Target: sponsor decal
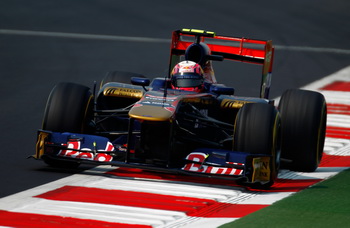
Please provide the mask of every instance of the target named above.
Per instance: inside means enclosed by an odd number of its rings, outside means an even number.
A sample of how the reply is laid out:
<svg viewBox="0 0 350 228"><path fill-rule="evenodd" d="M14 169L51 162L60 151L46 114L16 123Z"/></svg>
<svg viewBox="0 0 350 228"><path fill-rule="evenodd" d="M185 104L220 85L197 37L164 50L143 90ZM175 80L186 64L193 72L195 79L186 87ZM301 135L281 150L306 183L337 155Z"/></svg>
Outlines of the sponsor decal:
<svg viewBox="0 0 350 228"><path fill-rule="evenodd" d="M191 153L185 158L187 159L185 160L197 162L195 163L189 163L185 165L182 169L187 171L205 173L210 174L231 175L240 175L244 172L242 171L244 170L225 167L219 167L204 165L205 160L209 157L209 154L194 152L195 153Z"/></svg>
<svg viewBox="0 0 350 228"><path fill-rule="evenodd" d="M197 103L205 105L210 105L214 104L215 100L210 98L212 97L207 97L201 96L199 97L195 96L191 97L189 96L185 98L181 101L188 103Z"/></svg>
<svg viewBox="0 0 350 228"><path fill-rule="evenodd" d="M141 99L143 95L143 91L138 89L127 88L117 87L108 87L104 89L103 94L105 96L112 96L121 97L136 98Z"/></svg>
<svg viewBox="0 0 350 228"><path fill-rule="evenodd" d="M67 144L67 150L61 150L58 154L58 156L67 157L90 160L102 162L109 162L113 160L113 157L110 155L105 153L93 152L91 148L81 148L81 142L79 141L69 141ZM104 151L114 151L114 147L112 143L108 142ZM75 151L77 150L82 150L80 151ZM93 146L96 147L96 145Z"/></svg>
<svg viewBox="0 0 350 228"><path fill-rule="evenodd" d="M253 158L253 162L252 163L253 167L253 171L252 182L256 182L257 181L262 182L266 182L270 181L270 172L271 174L270 165L270 158L268 157L259 157L257 158Z"/></svg>
<svg viewBox="0 0 350 228"><path fill-rule="evenodd" d="M251 103L250 101L237 100L225 99L221 102L221 107L224 108L241 108L244 104Z"/></svg>

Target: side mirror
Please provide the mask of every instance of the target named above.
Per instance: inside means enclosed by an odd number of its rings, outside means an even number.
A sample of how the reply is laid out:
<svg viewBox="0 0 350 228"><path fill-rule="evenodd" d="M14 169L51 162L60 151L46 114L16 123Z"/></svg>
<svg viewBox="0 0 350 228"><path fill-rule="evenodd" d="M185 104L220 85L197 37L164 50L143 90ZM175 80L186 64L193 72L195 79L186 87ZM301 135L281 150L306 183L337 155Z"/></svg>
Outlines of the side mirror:
<svg viewBox="0 0 350 228"><path fill-rule="evenodd" d="M132 77L131 79L131 83L134 85L137 85L142 86L145 91L147 91L149 90L145 87L148 86L149 86L150 82L151 81L147 78L136 77Z"/></svg>
<svg viewBox="0 0 350 228"><path fill-rule="evenodd" d="M223 85L219 85L215 84L217 85L212 85L210 88L210 92L220 95L234 95L235 89L231 87L227 87Z"/></svg>
<svg viewBox="0 0 350 228"><path fill-rule="evenodd" d="M149 86L150 82L151 81L147 78L136 77L132 77L131 79L131 83L134 85L137 85L145 87L145 86Z"/></svg>

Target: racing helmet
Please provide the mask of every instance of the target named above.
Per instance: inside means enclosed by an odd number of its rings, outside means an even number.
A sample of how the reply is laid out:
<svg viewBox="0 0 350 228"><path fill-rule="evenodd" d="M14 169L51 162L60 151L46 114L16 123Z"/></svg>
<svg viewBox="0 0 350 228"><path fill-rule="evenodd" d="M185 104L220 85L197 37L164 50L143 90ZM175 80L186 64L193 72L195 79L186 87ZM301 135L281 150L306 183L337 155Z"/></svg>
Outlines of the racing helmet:
<svg viewBox="0 0 350 228"><path fill-rule="evenodd" d="M201 92L204 88L203 84L204 80L204 74L203 70L200 65L192 61L183 61L179 63L173 68L173 69L171 73L171 85L173 89L176 89L188 91Z"/></svg>

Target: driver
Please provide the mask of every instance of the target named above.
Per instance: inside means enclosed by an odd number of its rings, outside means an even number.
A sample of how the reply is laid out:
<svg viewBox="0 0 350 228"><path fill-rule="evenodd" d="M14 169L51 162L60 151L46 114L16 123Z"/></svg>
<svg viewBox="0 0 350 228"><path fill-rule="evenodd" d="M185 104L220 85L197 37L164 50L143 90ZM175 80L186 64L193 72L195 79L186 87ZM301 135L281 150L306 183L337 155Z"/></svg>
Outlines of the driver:
<svg viewBox="0 0 350 228"><path fill-rule="evenodd" d="M204 90L204 74L203 70L200 65L192 61L183 61L179 63L173 68L173 69L171 73L171 85L172 89L182 90L186 91L201 92Z"/></svg>

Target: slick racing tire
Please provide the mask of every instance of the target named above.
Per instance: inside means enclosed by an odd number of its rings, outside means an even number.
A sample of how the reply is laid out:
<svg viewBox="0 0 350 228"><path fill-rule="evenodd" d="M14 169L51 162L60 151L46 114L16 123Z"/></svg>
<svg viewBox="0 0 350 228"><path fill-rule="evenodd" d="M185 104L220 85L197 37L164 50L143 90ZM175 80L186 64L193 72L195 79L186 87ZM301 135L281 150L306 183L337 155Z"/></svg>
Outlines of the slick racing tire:
<svg viewBox="0 0 350 228"><path fill-rule="evenodd" d="M234 151L240 151L255 154L264 154L272 156L272 162L270 162L270 181L263 183L254 183L250 186L254 188L267 188L272 186L277 177L280 164L280 119L278 111L271 105L259 103L247 103L239 111L237 115L234 133L234 142L233 147Z"/></svg>
<svg viewBox="0 0 350 228"><path fill-rule="evenodd" d="M91 122L93 115L93 96L88 87L82 85L71 83L59 83L54 87L49 96L44 114L43 125L41 129L56 132L88 133L89 133L91 127L89 125ZM63 168L73 168L79 166L79 162L62 161L47 157L43 159L48 165Z"/></svg>
<svg viewBox="0 0 350 228"><path fill-rule="evenodd" d="M104 87L102 86L109 82L114 82L130 84L131 82L131 78L134 77L144 78L146 77L140 74L128 72L118 71L109 71L102 80L100 86L100 88Z"/></svg>
<svg viewBox="0 0 350 228"><path fill-rule="evenodd" d="M308 172L312 172L316 170L322 158L325 137L326 123L326 117L327 109L325 99L323 95L318 92L294 89L285 91L280 100L279 107L281 118L281 130L282 134L281 153L281 157L287 161L284 165L284 167L294 171Z"/></svg>
<svg viewBox="0 0 350 228"><path fill-rule="evenodd" d="M46 107L44 115L43 125L43 129L58 132L62 132L85 133L89 130L89 124L92 119L93 103L93 96L88 87L82 85L71 83L59 83L54 87L49 96Z"/></svg>

